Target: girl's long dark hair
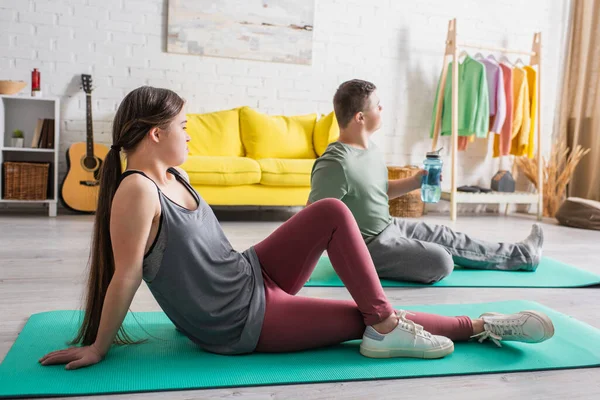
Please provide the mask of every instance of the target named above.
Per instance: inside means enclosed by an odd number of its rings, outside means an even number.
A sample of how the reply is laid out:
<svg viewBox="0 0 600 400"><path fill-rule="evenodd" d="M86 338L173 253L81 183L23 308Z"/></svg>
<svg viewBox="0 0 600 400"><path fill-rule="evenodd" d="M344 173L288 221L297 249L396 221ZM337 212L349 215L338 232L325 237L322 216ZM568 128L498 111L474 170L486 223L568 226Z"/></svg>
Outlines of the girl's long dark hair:
<svg viewBox="0 0 600 400"><path fill-rule="evenodd" d="M91 345L95 342L99 327L102 310L106 293L115 270L115 266L110 233L110 222L112 202L122 175L121 148L126 153L136 148L152 128L157 127L166 129L183 108L184 100L171 90L144 86L131 91L121 103L114 118L112 130L113 145L104 160L101 171L99 192L89 262L89 272L84 319L77 335L71 344ZM121 326L114 343L123 344L134 343Z"/></svg>

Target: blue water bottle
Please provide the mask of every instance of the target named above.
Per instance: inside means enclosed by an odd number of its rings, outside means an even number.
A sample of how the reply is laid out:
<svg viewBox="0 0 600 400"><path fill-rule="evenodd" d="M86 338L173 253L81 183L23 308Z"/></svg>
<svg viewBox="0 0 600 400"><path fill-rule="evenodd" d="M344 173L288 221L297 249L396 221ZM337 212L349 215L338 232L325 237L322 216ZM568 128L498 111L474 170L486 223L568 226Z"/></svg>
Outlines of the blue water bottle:
<svg viewBox="0 0 600 400"><path fill-rule="evenodd" d="M439 154L442 149L441 147L439 150L426 153L426 158L424 162L424 169L427 170L428 174L422 177L421 188L421 198L424 203L436 203L440 200L441 194L441 176L443 163Z"/></svg>

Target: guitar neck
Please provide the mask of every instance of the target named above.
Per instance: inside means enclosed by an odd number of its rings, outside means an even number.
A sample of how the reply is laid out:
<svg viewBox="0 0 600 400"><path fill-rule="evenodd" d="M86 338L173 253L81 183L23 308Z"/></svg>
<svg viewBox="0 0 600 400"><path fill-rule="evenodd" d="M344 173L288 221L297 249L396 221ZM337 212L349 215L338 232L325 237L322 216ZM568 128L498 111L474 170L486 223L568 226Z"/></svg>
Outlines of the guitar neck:
<svg viewBox="0 0 600 400"><path fill-rule="evenodd" d="M92 116L91 93L87 93L86 96L86 141L87 147L86 152L88 157L93 157L94 151L93 135Z"/></svg>

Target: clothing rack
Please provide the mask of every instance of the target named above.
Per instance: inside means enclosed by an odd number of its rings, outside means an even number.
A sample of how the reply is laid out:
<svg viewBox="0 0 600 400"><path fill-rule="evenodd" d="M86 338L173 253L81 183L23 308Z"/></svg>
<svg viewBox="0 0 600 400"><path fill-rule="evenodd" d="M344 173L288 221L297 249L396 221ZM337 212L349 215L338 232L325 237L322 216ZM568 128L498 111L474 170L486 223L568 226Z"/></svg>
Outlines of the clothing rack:
<svg viewBox="0 0 600 400"><path fill-rule="evenodd" d="M441 130L443 95L445 87L448 67L448 58L452 60L452 80L451 149L452 153L451 164L451 192L442 192L442 199L450 201L451 207L451 220L457 220L457 203L481 203L505 205L505 212L507 212L509 204L537 204L537 219L542 220L543 200L543 176L541 150L540 114L542 98L540 94L541 88L541 33L535 33L531 51L525 51L495 47L483 46L457 42L457 27L456 18L449 21L443 67L438 98L436 106L432 151L436 151L438 138ZM457 192L458 121L458 68L459 50L465 48L485 50L510 54L530 55L530 66L537 65L536 83L537 97L537 109L535 121L531 122L536 124L536 149L538 157L538 193L520 192L506 193L502 192L476 193Z"/></svg>

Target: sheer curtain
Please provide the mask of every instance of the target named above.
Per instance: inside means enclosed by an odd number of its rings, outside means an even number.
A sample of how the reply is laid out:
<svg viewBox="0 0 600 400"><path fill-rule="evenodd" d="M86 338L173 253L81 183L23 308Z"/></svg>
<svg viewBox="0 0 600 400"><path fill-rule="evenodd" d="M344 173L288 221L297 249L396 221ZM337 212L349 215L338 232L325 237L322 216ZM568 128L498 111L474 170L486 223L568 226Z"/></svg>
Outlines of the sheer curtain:
<svg viewBox="0 0 600 400"><path fill-rule="evenodd" d="M600 0L573 0L571 4L572 8L571 12L572 18L568 42L568 50L565 62L565 71L560 108L559 127L558 138L567 140L567 146L572 149L577 145L592 149L576 168L568 190L568 196L585 198L600 201Z"/></svg>

